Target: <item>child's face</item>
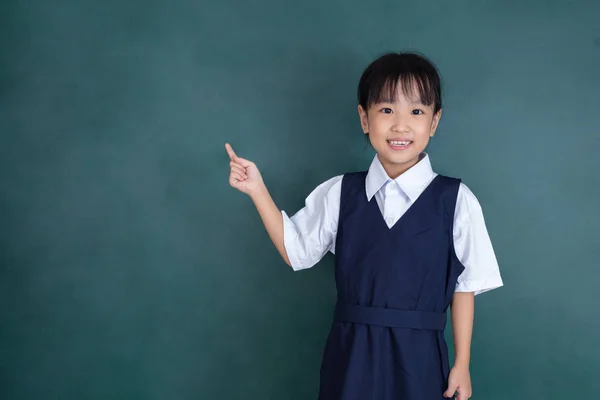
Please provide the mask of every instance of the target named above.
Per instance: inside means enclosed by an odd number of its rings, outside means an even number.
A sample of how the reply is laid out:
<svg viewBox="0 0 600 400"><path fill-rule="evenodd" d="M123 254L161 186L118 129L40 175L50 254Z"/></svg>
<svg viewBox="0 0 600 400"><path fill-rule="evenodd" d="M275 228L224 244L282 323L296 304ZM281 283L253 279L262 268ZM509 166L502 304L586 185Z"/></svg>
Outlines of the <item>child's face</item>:
<svg viewBox="0 0 600 400"><path fill-rule="evenodd" d="M403 93L402 89L399 84L396 99L390 102L383 102L374 104L365 111L360 105L358 108L363 132L368 135L371 143L378 155L379 159L391 179L395 178L413 166L419 161L419 157L429 143L429 139L435 134L441 114L441 110L434 114L433 106L425 106L418 99L417 95L407 98Z"/></svg>

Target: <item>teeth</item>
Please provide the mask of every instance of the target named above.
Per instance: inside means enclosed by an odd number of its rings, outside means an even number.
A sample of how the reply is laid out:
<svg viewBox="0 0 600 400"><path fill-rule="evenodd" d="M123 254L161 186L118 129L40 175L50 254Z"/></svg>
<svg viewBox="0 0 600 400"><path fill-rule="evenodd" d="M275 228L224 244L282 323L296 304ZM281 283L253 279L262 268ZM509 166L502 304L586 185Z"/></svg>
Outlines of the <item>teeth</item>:
<svg viewBox="0 0 600 400"><path fill-rule="evenodd" d="M411 141L389 141L389 143L395 146L402 146L407 145L411 143Z"/></svg>

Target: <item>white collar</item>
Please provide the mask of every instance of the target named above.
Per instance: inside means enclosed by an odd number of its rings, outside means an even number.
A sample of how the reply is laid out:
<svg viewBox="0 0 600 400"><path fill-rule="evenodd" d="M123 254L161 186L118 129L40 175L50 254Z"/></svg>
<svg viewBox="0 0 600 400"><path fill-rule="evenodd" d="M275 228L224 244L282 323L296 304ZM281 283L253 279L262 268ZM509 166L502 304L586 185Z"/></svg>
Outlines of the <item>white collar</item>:
<svg viewBox="0 0 600 400"><path fill-rule="evenodd" d="M427 153L422 153L419 162L409 169L393 180L386 173L377 155L376 154L369 168L366 178L366 193L368 201L387 183L391 181L395 181L403 192L413 201L421 194L423 190L431 181L435 175L431 165L430 159Z"/></svg>

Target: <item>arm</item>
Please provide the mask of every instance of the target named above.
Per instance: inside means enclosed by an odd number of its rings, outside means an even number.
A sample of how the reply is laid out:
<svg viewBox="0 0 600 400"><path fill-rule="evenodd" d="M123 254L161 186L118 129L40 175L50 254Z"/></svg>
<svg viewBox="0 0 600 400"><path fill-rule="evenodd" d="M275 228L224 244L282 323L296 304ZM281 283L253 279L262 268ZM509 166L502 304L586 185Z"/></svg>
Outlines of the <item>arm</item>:
<svg viewBox="0 0 600 400"><path fill-rule="evenodd" d="M274 202L265 185L264 185L258 191L250 196L254 203L266 229L271 239L281 256L288 265L291 266L291 264L284 245L284 234L283 217L281 212Z"/></svg>
<svg viewBox="0 0 600 400"><path fill-rule="evenodd" d="M472 335L474 314L474 293L465 292L463 293L455 293L451 306L451 315L453 330L455 353L455 361L454 365L468 370L470 362L470 351Z"/></svg>
<svg viewBox="0 0 600 400"><path fill-rule="evenodd" d="M292 267L295 271L311 267L321 260L328 251L334 252L340 203L342 175L336 176L322 183L309 194L305 201L305 206L290 218L285 212L279 210L270 195L255 164L236 155L227 143L226 148L231 160L230 164L231 170L229 180L231 186L250 196L254 203L265 227L273 243L286 263Z"/></svg>
<svg viewBox="0 0 600 400"><path fill-rule="evenodd" d="M260 173L256 165L252 162L237 156L229 144L226 144L226 149L230 159L230 169L231 167L229 182L231 186L244 193L248 194L253 201L261 218L269 236L282 257L287 264L292 266L284 246L284 233L283 218L281 212L275 204L264 183Z"/></svg>
<svg viewBox="0 0 600 400"><path fill-rule="evenodd" d="M448 389L444 395L450 397L458 390L458 400L468 399L472 395L472 390L469 370L470 360L470 351L473 327L474 311L474 296L499 287L503 284L500 275L498 265L486 226L481 206L475 196L466 185L461 183L457 200L454 225L454 244L456 255L465 269L458 279L451 307L451 314L453 329L455 353L455 361L449 379Z"/></svg>
<svg viewBox="0 0 600 400"><path fill-rule="evenodd" d="M469 370L470 358L470 352L474 313L474 293L470 292L459 292L454 295L451 306L451 314L454 338L455 358L455 362L448 379L448 388L444 394L445 398L454 398L455 393L458 392L456 400L468 400L472 394L472 389Z"/></svg>

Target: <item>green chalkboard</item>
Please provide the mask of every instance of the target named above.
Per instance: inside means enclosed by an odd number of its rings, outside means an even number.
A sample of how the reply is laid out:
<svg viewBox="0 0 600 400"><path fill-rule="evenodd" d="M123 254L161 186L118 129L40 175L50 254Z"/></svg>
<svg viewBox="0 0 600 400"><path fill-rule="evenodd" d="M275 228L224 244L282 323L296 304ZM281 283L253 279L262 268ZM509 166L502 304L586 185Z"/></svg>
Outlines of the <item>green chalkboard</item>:
<svg viewBox="0 0 600 400"><path fill-rule="evenodd" d="M600 138L597 111L600 82L600 3L594 0L477 2L464 0L419 2L346 0L262 1L16 1L6 0L0 4L0 398L4 400L63 399L316 399L320 360L335 298L331 255L310 270L295 272L286 266L271 243L249 198L228 186L229 165L223 144L230 141L240 156L256 161L278 206L292 214L303 205L305 196L319 183L343 172L367 168L373 154L362 135L356 110L355 90L362 69L379 54L393 50L418 50L434 60L444 76L445 109L438 133L428 149L436 172L461 177L480 199L506 287L477 297L472 366L474 399L591 399L600 394L600 294L600 212Z"/></svg>

